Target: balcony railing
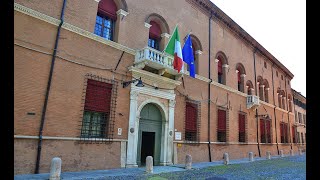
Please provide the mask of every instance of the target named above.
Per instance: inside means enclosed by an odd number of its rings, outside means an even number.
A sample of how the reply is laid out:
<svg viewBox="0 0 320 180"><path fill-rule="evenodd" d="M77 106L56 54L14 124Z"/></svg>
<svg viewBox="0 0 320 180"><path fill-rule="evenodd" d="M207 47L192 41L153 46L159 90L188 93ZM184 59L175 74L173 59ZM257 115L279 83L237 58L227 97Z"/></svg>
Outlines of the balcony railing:
<svg viewBox="0 0 320 180"><path fill-rule="evenodd" d="M149 47L146 47L140 50L137 50L134 64L138 66L138 68L140 64L144 64L142 66L143 68L145 64L146 65L152 68L157 70L161 70L162 72L166 72L170 74L175 75L181 74L182 73L178 73L173 67L173 57L154 49Z"/></svg>
<svg viewBox="0 0 320 180"><path fill-rule="evenodd" d="M260 105L260 101L258 96L252 95L248 95L247 98L247 109L249 109L253 107L256 107Z"/></svg>

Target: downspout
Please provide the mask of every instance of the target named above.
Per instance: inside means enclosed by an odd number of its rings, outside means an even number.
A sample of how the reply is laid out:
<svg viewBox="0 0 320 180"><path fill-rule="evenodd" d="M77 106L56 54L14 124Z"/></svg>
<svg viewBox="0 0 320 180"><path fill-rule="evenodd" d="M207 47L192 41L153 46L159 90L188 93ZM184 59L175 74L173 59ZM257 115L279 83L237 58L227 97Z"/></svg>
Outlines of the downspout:
<svg viewBox="0 0 320 180"><path fill-rule="evenodd" d="M291 130L290 126L291 128L289 121L290 123L289 112L290 112L289 109L289 102L287 100L288 95L286 87L287 81L286 79L287 75L285 77L285 83L286 97L286 104L288 105L286 105L288 113L287 112L288 122L288 126L289 130L286 131L289 132L289 141L290 139L289 143L290 141L291 151L292 149L292 144L291 137L290 128Z"/></svg>
<svg viewBox="0 0 320 180"><path fill-rule="evenodd" d="M209 161L212 162L211 154L211 150L210 133L210 115L211 99L211 81L212 83L211 74L211 23L212 17L213 15L211 10L210 14L209 23L209 49L208 68L208 76L210 80L208 86L208 145L209 157Z"/></svg>
<svg viewBox="0 0 320 180"><path fill-rule="evenodd" d="M258 124L259 121L258 116L258 110L256 107L256 116L255 114L256 118L256 122L257 134L256 132L257 138L257 145L258 149L259 157L261 157L260 148L259 138L258 133L258 127L259 129ZM256 73L256 65L255 54L257 50L256 48L253 53L254 64L254 68L255 84L255 93L257 96L257 84L256 80L257 82Z"/></svg>
<svg viewBox="0 0 320 180"><path fill-rule="evenodd" d="M37 152L37 157L36 161L35 174L39 174L39 167L41 154L42 138L43 129L45 118L48 101L49 93L50 91L51 83L53 72L57 50L59 40L60 32L62 25L64 21L64 12L66 4L66 0L63 0L63 4L60 17L60 24L59 24L56 36L54 50L52 55L52 59L51 64L49 76L47 86L44 104L43 106L42 113L41 122L39 132L39 138Z"/></svg>
<svg viewBox="0 0 320 180"><path fill-rule="evenodd" d="M277 127L276 114L276 110L275 112L276 106L275 102L275 98L274 94L275 96L274 89L274 79L273 70L274 64L272 64L272 79L273 93L274 110L275 127L276 141L277 151L279 156L279 150L278 143L277 139L278 141L277 134Z"/></svg>

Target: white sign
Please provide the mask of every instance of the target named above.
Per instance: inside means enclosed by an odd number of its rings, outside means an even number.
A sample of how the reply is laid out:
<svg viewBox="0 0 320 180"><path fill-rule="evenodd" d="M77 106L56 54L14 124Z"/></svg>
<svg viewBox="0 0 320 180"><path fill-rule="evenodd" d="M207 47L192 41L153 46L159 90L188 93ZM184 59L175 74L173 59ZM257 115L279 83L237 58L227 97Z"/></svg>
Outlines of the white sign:
<svg viewBox="0 0 320 180"><path fill-rule="evenodd" d="M181 140L181 132L175 132L175 140Z"/></svg>
<svg viewBox="0 0 320 180"><path fill-rule="evenodd" d="M118 128L118 135L121 135L122 133L122 128Z"/></svg>

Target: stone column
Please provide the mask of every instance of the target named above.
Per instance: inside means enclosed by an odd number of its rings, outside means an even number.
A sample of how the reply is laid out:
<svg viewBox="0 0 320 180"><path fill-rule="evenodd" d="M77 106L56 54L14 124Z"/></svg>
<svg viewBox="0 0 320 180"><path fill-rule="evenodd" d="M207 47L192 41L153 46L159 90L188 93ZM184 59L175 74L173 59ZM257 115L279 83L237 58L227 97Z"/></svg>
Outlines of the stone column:
<svg viewBox="0 0 320 180"><path fill-rule="evenodd" d="M241 92L245 92L244 89L244 85L246 74L242 74L240 75L241 79L241 84L240 88Z"/></svg>
<svg viewBox="0 0 320 180"><path fill-rule="evenodd" d="M138 167L137 162L137 154L138 134L138 125L139 127L138 120L139 122L136 112L137 114L137 104L138 92L134 91L131 91L130 94L130 112L129 121L128 136L127 155L127 161L126 166L127 168L134 167Z"/></svg>
<svg viewBox="0 0 320 180"><path fill-rule="evenodd" d="M49 180L60 180L61 170L61 159L58 157L54 157L51 162L50 172L50 176Z"/></svg>
<svg viewBox="0 0 320 180"><path fill-rule="evenodd" d="M115 26L114 41L120 43L120 44L124 44L126 37L127 37L126 32L126 20L125 15L126 17L129 13L123 10L124 9L120 9L116 12L117 14L117 18Z"/></svg>
<svg viewBox="0 0 320 180"><path fill-rule="evenodd" d="M224 157L223 155L224 159L224 164L227 165L229 164L229 157L228 153L224 153Z"/></svg>
<svg viewBox="0 0 320 180"><path fill-rule="evenodd" d="M192 167L192 156L188 154L187 156L186 154L185 165L185 169L191 169Z"/></svg>
<svg viewBox="0 0 320 180"><path fill-rule="evenodd" d="M253 154L253 152L249 152L249 161L254 161Z"/></svg>
<svg viewBox="0 0 320 180"><path fill-rule="evenodd" d="M259 93L259 97L261 93L262 94L261 99L263 101L265 101L264 94L264 89L265 85L260 85ZM260 92L260 88L261 90L263 92Z"/></svg>
<svg viewBox="0 0 320 180"><path fill-rule="evenodd" d="M146 172L149 173L153 173L153 157L151 156L147 156L146 159Z"/></svg>
<svg viewBox="0 0 320 180"><path fill-rule="evenodd" d="M267 158L266 156L267 159L271 159L271 153L272 152L268 151L266 153Z"/></svg>
<svg viewBox="0 0 320 180"><path fill-rule="evenodd" d="M223 68L222 71L223 71L222 82L224 85L227 85L226 79L227 75L228 70L227 72L227 70L229 66L228 64L223 64L222 67Z"/></svg>
<svg viewBox="0 0 320 180"><path fill-rule="evenodd" d="M168 112L169 119L168 117L169 123L168 133L167 150L167 156L166 161L167 159L167 165L172 165L173 149L173 145L174 127L174 109L176 102L176 101L171 99L170 101L169 99L169 114Z"/></svg>
<svg viewBox="0 0 320 180"><path fill-rule="evenodd" d="M283 150L280 150L280 157L284 157Z"/></svg>

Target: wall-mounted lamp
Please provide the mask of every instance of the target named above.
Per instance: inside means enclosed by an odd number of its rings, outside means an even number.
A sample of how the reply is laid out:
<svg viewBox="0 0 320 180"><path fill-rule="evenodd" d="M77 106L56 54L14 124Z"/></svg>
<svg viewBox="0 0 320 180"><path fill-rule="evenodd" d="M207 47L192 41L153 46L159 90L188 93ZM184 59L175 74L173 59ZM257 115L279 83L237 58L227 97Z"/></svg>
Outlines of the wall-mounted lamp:
<svg viewBox="0 0 320 180"><path fill-rule="evenodd" d="M122 82L123 86L123 88L124 88L130 85L130 84L136 82L137 81L139 82L135 85L138 87L144 87L144 84L142 83L141 76L139 79L135 79L130 81Z"/></svg>
<svg viewBox="0 0 320 180"><path fill-rule="evenodd" d="M270 116L267 114L263 114L259 115L255 115L255 117L262 117L268 119L270 119Z"/></svg>

